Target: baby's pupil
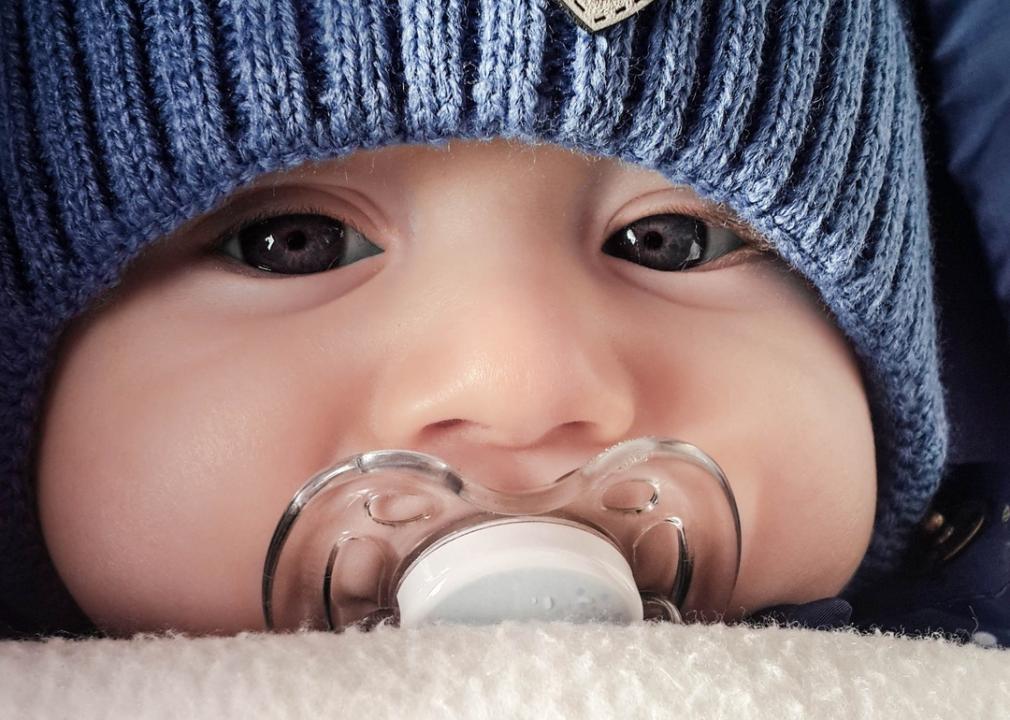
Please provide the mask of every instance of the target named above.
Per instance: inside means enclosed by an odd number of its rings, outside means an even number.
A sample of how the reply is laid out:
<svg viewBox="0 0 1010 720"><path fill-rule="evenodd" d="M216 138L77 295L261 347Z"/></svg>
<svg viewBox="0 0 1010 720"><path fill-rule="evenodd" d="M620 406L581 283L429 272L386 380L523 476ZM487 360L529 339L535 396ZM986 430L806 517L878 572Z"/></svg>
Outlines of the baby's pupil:
<svg viewBox="0 0 1010 720"><path fill-rule="evenodd" d="M652 250L657 250L663 245L663 236L659 233L653 230L650 230L643 236L642 241L646 248Z"/></svg>
<svg viewBox="0 0 1010 720"><path fill-rule="evenodd" d="M286 239L288 250L297 251L304 249L307 242L306 236L303 232L295 230L289 234Z"/></svg>

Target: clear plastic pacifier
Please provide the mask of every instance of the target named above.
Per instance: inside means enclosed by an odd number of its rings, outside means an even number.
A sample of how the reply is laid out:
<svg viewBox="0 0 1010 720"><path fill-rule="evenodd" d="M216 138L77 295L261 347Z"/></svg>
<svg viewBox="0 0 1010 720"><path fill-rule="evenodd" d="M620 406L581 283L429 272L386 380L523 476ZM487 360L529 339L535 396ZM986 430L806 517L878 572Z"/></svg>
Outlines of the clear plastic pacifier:
<svg viewBox="0 0 1010 720"><path fill-rule="evenodd" d="M262 605L267 629L342 629L354 623L368 627L384 620L407 627L433 622L488 624L510 619L627 623L649 618L675 621L718 620L731 598L739 568L741 536L736 502L724 473L710 457L689 442L646 437L619 443L546 487L521 493L502 493L463 478L437 457L411 451L383 450L356 455L312 477L293 497L277 525L266 555L262 587Z"/></svg>

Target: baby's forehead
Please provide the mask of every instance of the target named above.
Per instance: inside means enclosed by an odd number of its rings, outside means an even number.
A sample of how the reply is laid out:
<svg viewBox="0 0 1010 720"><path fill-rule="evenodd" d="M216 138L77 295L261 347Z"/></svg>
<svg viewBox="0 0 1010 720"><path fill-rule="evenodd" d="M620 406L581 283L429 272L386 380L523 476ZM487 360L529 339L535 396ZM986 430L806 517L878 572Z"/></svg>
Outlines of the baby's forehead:
<svg viewBox="0 0 1010 720"><path fill-rule="evenodd" d="M673 184L657 171L618 158L601 156L547 143L532 144L507 138L496 138L489 141L471 140L452 140L438 144L394 145L355 152L350 155L306 162L290 169L264 174L233 194L232 199L251 192L289 187L336 186L352 188L368 196L390 195L407 200L413 189L433 183L457 180L462 184L474 178L494 178L502 194L511 193L519 186L540 182L554 202L563 202L566 193L575 198L631 198L657 192L705 207L706 217L755 240L756 233L740 219L733 208L701 198L690 186Z"/></svg>
<svg viewBox="0 0 1010 720"><path fill-rule="evenodd" d="M437 168L441 173L471 167L501 168L506 166L540 172L551 169L580 173L590 180L614 175L651 176L661 177L658 173L617 158L598 155L547 143L532 144L508 138L495 138L491 140L453 140L431 144L396 144L373 149L362 149L347 155L305 162L293 168L264 174L256 178L249 186L267 186L282 179L312 180L325 176L343 176L360 179L377 176L408 175L410 169L422 166Z"/></svg>

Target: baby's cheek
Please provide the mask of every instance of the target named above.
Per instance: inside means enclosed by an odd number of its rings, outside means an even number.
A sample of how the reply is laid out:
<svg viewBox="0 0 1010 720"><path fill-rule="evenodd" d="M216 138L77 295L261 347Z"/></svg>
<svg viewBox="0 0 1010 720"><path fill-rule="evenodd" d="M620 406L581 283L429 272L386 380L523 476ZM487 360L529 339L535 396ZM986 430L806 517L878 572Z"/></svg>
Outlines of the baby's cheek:
<svg viewBox="0 0 1010 720"><path fill-rule="evenodd" d="M763 414L759 432L748 441L756 448L757 464L740 457L740 475L746 480L738 490L741 504L749 507L744 529L743 560L736 602L752 611L772 604L810 601L837 594L851 577L865 553L872 530L876 498L876 473L874 438L868 403L859 369L844 337L823 313L808 290L784 276L776 286L787 304L776 320L769 319L762 328L769 343L762 368L751 384L766 388L767 396L754 412Z"/></svg>
<svg viewBox="0 0 1010 720"><path fill-rule="evenodd" d="M39 512L48 548L59 573L84 612L102 627L117 633L175 627L194 632L231 632L263 626L259 598L263 558L275 523L294 490L321 465L331 460L334 434L305 432L306 427L326 427L313 413L304 391L286 384L282 362L271 362L270 348L246 341L244 354L233 350L231 343L181 335L177 352L164 352L164 342L144 335L151 323L120 323L114 319L94 326L68 347L53 381L48 409L44 416L38 468ZM286 346L268 333L270 346Z"/></svg>
<svg viewBox="0 0 1010 720"><path fill-rule="evenodd" d="M256 559L249 551L266 522L253 511L236 480L243 477L253 490L258 481L231 445L207 438L202 444L187 441L204 431L211 417L198 413L184 387L172 393L133 393L131 403L122 395L106 404L107 412L88 424L77 409L88 405L56 406L47 426L38 476L40 516L52 557L67 586L87 614L104 627L118 630L171 627L191 628L209 621L226 596L236 600L255 596ZM238 617L248 616L251 610L234 601L232 607Z"/></svg>

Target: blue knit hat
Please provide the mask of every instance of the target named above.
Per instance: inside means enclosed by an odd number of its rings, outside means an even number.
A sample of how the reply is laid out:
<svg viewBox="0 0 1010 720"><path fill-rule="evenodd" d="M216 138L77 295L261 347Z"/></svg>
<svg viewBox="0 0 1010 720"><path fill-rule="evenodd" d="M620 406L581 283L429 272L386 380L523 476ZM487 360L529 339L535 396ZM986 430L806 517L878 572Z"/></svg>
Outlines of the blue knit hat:
<svg viewBox="0 0 1010 720"><path fill-rule="evenodd" d="M591 35L551 0L9 0L0 4L0 598L0 617L21 630L70 628L81 617L47 557L35 512L34 467L41 404L62 328L122 276L125 266L147 244L207 210L260 173L394 143L501 136L554 144L637 163L732 208L815 286L857 353L868 389L877 448L879 492L874 536L851 589L865 586L894 568L940 481L947 432L938 368L920 114L904 20L891 0L656 0L630 19Z"/></svg>

